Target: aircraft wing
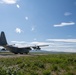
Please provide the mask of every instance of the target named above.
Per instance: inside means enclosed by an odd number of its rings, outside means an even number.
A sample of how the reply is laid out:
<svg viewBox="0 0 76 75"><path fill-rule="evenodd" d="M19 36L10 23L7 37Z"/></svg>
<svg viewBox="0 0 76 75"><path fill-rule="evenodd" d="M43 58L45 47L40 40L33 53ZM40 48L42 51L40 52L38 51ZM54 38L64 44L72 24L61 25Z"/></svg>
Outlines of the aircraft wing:
<svg viewBox="0 0 76 75"><path fill-rule="evenodd" d="M41 48L39 47L50 46L48 45L35 45L37 46L32 46L33 49L40 50Z"/></svg>
<svg viewBox="0 0 76 75"><path fill-rule="evenodd" d="M35 46L31 46L19 47L17 48L27 48L25 49L30 48L31 48L39 50L42 49L39 47L50 46L48 45L33 45Z"/></svg>
<svg viewBox="0 0 76 75"><path fill-rule="evenodd" d="M30 47L39 47L50 46L48 45L37 45L33 46Z"/></svg>

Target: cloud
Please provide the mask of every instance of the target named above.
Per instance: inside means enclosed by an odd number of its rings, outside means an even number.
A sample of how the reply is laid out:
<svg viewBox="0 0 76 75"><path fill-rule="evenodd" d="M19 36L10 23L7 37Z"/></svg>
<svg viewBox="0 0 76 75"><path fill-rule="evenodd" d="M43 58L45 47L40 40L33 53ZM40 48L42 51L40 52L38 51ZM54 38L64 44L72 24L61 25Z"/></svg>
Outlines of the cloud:
<svg viewBox="0 0 76 75"><path fill-rule="evenodd" d="M19 33L24 32L19 28L17 28L15 29L16 33Z"/></svg>
<svg viewBox="0 0 76 75"><path fill-rule="evenodd" d="M17 0L1 0L0 3L11 4L16 4Z"/></svg>
<svg viewBox="0 0 76 75"><path fill-rule="evenodd" d="M32 46L41 45L48 45L50 46L41 47L42 50L50 51L54 51L55 53L55 51L64 52L76 52L76 39L47 39L47 41L43 42L34 41L32 42L18 41L12 41L12 43L16 43L15 47L16 46L21 47L27 47L28 45L28 47ZM53 41L53 42L52 43L52 41ZM74 43L74 41L75 41L75 42Z"/></svg>
<svg viewBox="0 0 76 75"><path fill-rule="evenodd" d="M20 7L17 3L16 7L17 5L17 8L21 8Z"/></svg>
<svg viewBox="0 0 76 75"><path fill-rule="evenodd" d="M43 42L39 42L35 41L37 42L32 42L29 44L36 45L49 45L51 43Z"/></svg>
<svg viewBox="0 0 76 75"><path fill-rule="evenodd" d="M30 46L43 45L48 45L50 43L42 42L36 42L38 41L34 42L30 42L20 41L11 41L11 43L21 47L24 46L22 47Z"/></svg>
<svg viewBox="0 0 76 75"><path fill-rule="evenodd" d="M3 4L16 4L18 0L0 0L0 3ZM16 7L19 8L21 7L17 4Z"/></svg>
<svg viewBox="0 0 76 75"><path fill-rule="evenodd" d="M53 43L53 45L50 45L48 49L49 50L57 51L66 52L76 52L76 39L47 39L46 41L50 42L48 43Z"/></svg>
<svg viewBox="0 0 76 75"><path fill-rule="evenodd" d="M12 41L10 42L18 44L27 43L25 41Z"/></svg>
<svg viewBox="0 0 76 75"><path fill-rule="evenodd" d="M31 42L19 41L11 41L11 43L22 44L31 45L35 46L36 45L48 45L53 43L44 42L40 42L36 41L35 42Z"/></svg>
<svg viewBox="0 0 76 75"><path fill-rule="evenodd" d="M45 41L49 41L58 42L65 42L76 43L76 39L48 39Z"/></svg>
<svg viewBox="0 0 76 75"><path fill-rule="evenodd" d="M31 29L31 31L34 31L35 29L34 25Z"/></svg>
<svg viewBox="0 0 76 75"><path fill-rule="evenodd" d="M69 16L73 14L69 12L65 12L64 14L65 16Z"/></svg>
<svg viewBox="0 0 76 75"><path fill-rule="evenodd" d="M60 24L55 24L54 27L60 27L73 25L76 23L74 22L63 22Z"/></svg>
<svg viewBox="0 0 76 75"><path fill-rule="evenodd" d="M28 17L25 17L26 20L28 20Z"/></svg>

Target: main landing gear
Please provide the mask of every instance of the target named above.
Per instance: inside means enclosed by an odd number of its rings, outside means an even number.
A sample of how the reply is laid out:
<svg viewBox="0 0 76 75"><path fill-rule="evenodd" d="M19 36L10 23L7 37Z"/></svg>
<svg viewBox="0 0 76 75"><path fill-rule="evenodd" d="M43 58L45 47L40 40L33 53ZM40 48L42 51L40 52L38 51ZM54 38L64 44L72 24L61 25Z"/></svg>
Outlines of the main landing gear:
<svg viewBox="0 0 76 75"><path fill-rule="evenodd" d="M28 54L30 52L26 52L24 53L13 53L16 54Z"/></svg>

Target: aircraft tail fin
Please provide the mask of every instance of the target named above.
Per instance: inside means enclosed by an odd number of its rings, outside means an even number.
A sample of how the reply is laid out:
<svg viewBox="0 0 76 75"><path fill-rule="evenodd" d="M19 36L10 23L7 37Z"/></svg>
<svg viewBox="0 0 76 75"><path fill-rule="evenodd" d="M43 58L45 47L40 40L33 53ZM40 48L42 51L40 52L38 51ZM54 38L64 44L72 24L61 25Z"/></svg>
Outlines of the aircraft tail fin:
<svg viewBox="0 0 76 75"><path fill-rule="evenodd" d="M5 34L2 30L0 37L0 46L2 46L7 45L7 41L5 35Z"/></svg>

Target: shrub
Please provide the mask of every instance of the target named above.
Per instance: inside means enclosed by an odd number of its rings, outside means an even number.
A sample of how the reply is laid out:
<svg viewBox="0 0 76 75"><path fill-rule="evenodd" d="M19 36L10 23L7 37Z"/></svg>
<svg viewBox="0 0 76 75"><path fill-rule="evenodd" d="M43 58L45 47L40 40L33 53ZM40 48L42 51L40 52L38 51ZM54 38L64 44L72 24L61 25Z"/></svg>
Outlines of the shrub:
<svg viewBox="0 0 76 75"><path fill-rule="evenodd" d="M34 66L36 66L40 68L45 68L44 63L37 61L35 63L34 61Z"/></svg>
<svg viewBox="0 0 76 75"><path fill-rule="evenodd" d="M5 70L1 69L0 70L0 75L7 75Z"/></svg>
<svg viewBox="0 0 76 75"><path fill-rule="evenodd" d="M43 75L51 75L51 72L48 70L44 70L43 73Z"/></svg>
<svg viewBox="0 0 76 75"><path fill-rule="evenodd" d="M76 75L73 73L69 72L64 75Z"/></svg>
<svg viewBox="0 0 76 75"><path fill-rule="evenodd" d="M51 70L53 71L57 71L58 70L58 66L54 65L52 65Z"/></svg>
<svg viewBox="0 0 76 75"><path fill-rule="evenodd" d="M30 75L38 75L38 73L34 71L32 71L31 70Z"/></svg>

